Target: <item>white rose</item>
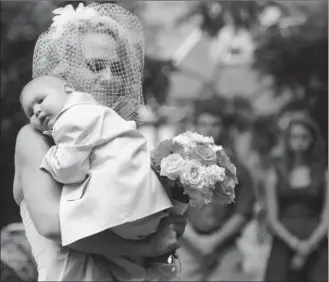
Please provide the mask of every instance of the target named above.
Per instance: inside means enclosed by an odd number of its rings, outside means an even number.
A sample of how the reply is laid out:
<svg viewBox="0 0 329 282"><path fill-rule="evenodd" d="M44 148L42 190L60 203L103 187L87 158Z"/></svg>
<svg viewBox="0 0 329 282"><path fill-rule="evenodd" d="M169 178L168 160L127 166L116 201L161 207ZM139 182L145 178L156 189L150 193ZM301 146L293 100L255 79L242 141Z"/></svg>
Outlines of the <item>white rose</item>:
<svg viewBox="0 0 329 282"><path fill-rule="evenodd" d="M187 147L191 145L191 141L189 137L183 134L181 134L173 138L173 141L185 147Z"/></svg>
<svg viewBox="0 0 329 282"><path fill-rule="evenodd" d="M176 154L171 154L165 158L164 157L161 161L161 166L160 175L168 177L171 180L175 180L179 177L182 170L185 164L185 160L178 154L174 153Z"/></svg>
<svg viewBox="0 0 329 282"><path fill-rule="evenodd" d="M205 168L206 173L208 181L208 183L210 186L214 186L215 184L216 183L224 180L225 176L225 168L217 166L216 163Z"/></svg>
<svg viewBox="0 0 329 282"><path fill-rule="evenodd" d="M205 173L205 169L202 165L200 161L194 159L189 161L188 161L185 165L180 176L180 180L183 186L184 186L189 190L199 189L203 189L207 184L206 174Z"/></svg>
<svg viewBox="0 0 329 282"><path fill-rule="evenodd" d="M187 132L187 134L192 142L194 143L209 144L214 144L214 139L215 138L211 137L204 136L194 132Z"/></svg>

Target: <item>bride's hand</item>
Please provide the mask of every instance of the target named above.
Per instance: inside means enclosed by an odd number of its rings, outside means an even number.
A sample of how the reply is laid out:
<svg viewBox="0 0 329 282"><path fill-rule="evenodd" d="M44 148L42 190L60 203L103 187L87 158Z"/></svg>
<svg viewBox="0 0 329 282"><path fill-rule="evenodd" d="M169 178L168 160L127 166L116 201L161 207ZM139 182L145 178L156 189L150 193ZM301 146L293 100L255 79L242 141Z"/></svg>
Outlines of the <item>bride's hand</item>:
<svg viewBox="0 0 329 282"><path fill-rule="evenodd" d="M166 254L173 250L174 250L180 247L180 244L178 240L178 236L184 232L186 222L179 216L169 216L161 220L157 232L149 237L149 244L150 252L149 257L158 257Z"/></svg>
<svg viewBox="0 0 329 282"><path fill-rule="evenodd" d="M181 215L171 215L167 217L167 220L171 222L172 223L177 234L177 237L180 238L183 234L185 231L186 226L187 222L186 217Z"/></svg>

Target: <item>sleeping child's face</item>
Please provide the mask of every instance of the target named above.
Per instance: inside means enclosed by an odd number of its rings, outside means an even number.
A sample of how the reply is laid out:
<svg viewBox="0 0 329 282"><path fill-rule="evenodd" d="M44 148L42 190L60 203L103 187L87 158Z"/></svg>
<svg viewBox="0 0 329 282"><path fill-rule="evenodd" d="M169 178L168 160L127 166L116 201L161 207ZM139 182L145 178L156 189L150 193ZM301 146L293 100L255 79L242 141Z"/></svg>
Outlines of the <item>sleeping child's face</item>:
<svg viewBox="0 0 329 282"><path fill-rule="evenodd" d="M74 91L73 87L63 80L55 77L40 77L33 80L25 86L21 94L21 104L25 113L30 120L32 127L40 131L46 131L52 128L66 101L67 101L68 95Z"/></svg>

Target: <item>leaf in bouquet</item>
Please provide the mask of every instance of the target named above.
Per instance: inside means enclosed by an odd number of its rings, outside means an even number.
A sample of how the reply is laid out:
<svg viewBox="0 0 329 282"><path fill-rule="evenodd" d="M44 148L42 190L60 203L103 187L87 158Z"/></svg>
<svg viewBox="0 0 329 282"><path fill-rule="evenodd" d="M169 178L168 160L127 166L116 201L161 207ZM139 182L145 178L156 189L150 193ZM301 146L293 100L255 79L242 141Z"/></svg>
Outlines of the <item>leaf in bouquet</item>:
<svg viewBox="0 0 329 282"><path fill-rule="evenodd" d="M191 195L190 196L190 205L194 207L201 207L205 205L210 203L211 202L213 197L213 193L212 192L208 192L206 193L194 193Z"/></svg>
<svg viewBox="0 0 329 282"><path fill-rule="evenodd" d="M226 203L230 203L234 201L235 197L235 193L234 189L235 185L234 179L227 177L226 177L223 182L217 183L215 187L214 194L218 202L220 200Z"/></svg>
<svg viewBox="0 0 329 282"><path fill-rule="evenodd" d="M175 182L169 179L165 176L160 176L159 174L159 178L161 183L165 189L167 193L170 198L172 197L172 191L175 184L173 183Z"/></svg>
<svg viewBox="0 0 329 282"><path fill-rule="evenodd" d="M183 188L188 196L190 201L189 201L192 206L202 206L211 202L213 195L213 190L206 186L204 188L200 189L196 189L189 186L184 186Z"/></svg>
<svg viewBox="0 0 329 282"><path fill-rule="evenodd" d="M155 147L151 152L151 161L152 167L155 171L159 173L161 169L161 160L171 154L173 150L173 146L174 144L172 140L173 139L167 139L157 144Z"/></svg>
<svg viewBox="0 0 329 282"><path fill-rule="evenodd" d="M172 180L171 180L165 176L161 176L160 174L156 173L157 176L163 187L167 193L169 198L173 199L173 192L175 188L176 184L176 181Z"/></svg>
<svg viewBox="0 0 329 282"><path fill-rule="evenodd" d="M176 142L173 142L172 151L172 153L176 153L182 156L186 155L185 154L185 148L180 144Z"/></svg>
<svg viewBox="0 0 329 282"><path fill-rule="evenodd" d="M227 166L230 162L230 160L224 149L223 149L221 150L220 150L216 152L217 156L217 162L226 167L227 167Z"/></svg>
<svg viewBox="0 0 329 282"><path fill-rule="evenodd" d="M224 167L228 171L230 175L235 177L236 179L236 168L234 164L233 165L229 157L225 151L224 149L223 149L216 152L217 156L217 164L220 166Z"/></svg>
<svg viewBox="0 0 329 282"><path fill-rule="evenodd" d="M235 197L232 198L231 196L227 196L221 195L219 196L215 193L212 201L213 203L223 205L234 203L234 199Z"/></svg>
<svg viewBox="0 0 329 282"><path fill-rule="evenodd" d="M185 190L184 188L179 181L180 180L176 180L171 188L171 193L172 198L181 202L185 203L189 203L190 199L189 195L188 194Z"/></svg>
<svg viewBox="0 0 329 282"><path fill-rule="evenodd" d="M237 175L233 175L232 177L234 180L235 184L238 184L239 182L237 177L235 176Z"/></svg>

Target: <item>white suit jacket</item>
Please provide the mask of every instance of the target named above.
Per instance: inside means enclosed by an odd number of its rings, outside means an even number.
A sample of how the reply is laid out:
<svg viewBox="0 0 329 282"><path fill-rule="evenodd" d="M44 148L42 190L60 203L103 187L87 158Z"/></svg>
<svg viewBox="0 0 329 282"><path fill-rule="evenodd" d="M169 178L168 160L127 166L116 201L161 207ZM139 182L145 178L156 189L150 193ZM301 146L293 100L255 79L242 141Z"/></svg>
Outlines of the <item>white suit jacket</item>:
<svg viewBox="0 0 329 282"><path fill-rule="evenodd" d="M125 120L110 108L99 105L88 93L76 92L70 95L51 132L53 138L56 145L50 148L42 162L41 168L45 169L59 182L64 183L60 204L60 220L63 246L67 245L110 228L117 227L121 229L120 225L138 220L152 215L150 221L155 226L160 220L155 214L172 207L170 200L150 165L150 155L147 149L147 142L143 135L136 130L135 122ZM142 232L146 234L138 234L140 238L154 231L154 227L145 228L145 222L141 219L143 228L139 228L138 232Z"/></svg>

